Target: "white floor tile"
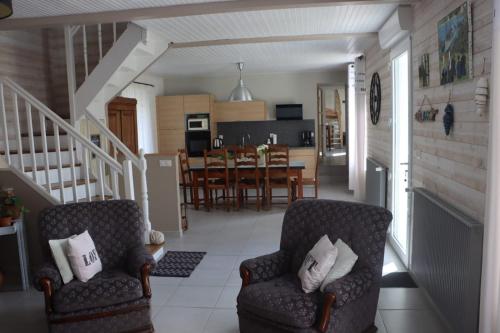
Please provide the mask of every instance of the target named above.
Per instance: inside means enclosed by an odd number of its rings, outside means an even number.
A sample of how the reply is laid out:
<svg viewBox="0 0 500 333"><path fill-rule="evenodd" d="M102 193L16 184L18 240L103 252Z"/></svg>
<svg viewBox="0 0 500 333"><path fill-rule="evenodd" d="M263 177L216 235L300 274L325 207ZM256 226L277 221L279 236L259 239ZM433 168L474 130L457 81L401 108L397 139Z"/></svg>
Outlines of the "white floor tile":
<svg viewBox="0 0 500 333"><path fill-rule="evenodd" d="M218 308L224 308L235 309L236 307L236 299L241 288L236 286L226 286L223 290L215 307Z"/></svg>
<svg viewBox="0 0 500 333"><path fill-rule="evenodd" d="M205 328L204 333L239 333L239 328L237 315L235 309L227 310L229 309L214 309L209 319Z"/></svg>
<svg viewBox="0 0 500 333"><path fill-rule="evenodd" d="M177 289L178 287L174 285L160 285L156 284L158 285L151 285L152 294L151 303L152 305L157 306L162 306L166 304L166 303L169 299L174 293Z"/></svg>
<svg viewBox="0 0 500 333"><path fill-rule="evenodd" d="M423 310L379 310L388 333L398 333L402 332L407 333L447 333L446 327L441 323L437 316L433 314L430 310L425 309Z"/></svg>
<svg viewBox="0 0 500 333"><path fill-rule="evenodd" d="M239 269L236 269L232 271L226 283L226 286L237 286L241 287L242 282L242 278L241 280Z"/></svg>
<svg viewBox="0 0 500 333"><path fill-rule="evenodd" d="M166 304L169 306L190 307L204 307L208 308L215 307L223 288L222 287L194 286L180 286Z"/></svg>
<svg viewBox="0 0 500 333"><path fill-rule="evenodd" d="M190 277L184 279L181 283L182 286L219 286L221 287L225 285L233 269L214 269L200 268L196 268L192 273Z"/></svg>
<svg viewBox="0 0 500 333"><path fill-rule="evenodd" d="M423 309L428 307L427 301L421 291L417 288L381 288L379 299L378 308L382 310L403 309Z"/></svg>
<svg viewBox="0 0 500 333"><path fill-rule="evenodd" d="M163 307L153 320L155 331L157 333L186 333L203 332L207 322L211 314L212 309L178 307L172 307Z"/></svg>
<svg viewBox="0 0 500 333"><path fill-rule="evenodd" d="M235 266L238 256L221 256L209 255L205 255L205 256L197 267L198 268L216 269L227 270L233 270Z"/></svg>

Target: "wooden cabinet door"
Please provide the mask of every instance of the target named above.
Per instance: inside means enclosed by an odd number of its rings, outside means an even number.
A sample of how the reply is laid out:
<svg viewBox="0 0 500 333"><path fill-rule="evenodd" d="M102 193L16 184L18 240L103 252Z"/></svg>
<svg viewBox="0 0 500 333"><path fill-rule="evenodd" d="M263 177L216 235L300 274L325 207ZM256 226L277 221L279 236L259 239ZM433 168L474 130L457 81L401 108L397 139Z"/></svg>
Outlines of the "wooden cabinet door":
<svg viewBox="0 0 500 333"><path fill-rule="evenodd" d="M206 113L210 113L211 104L210 95L184 95L184 113L187 114Z"/></svg>
<svg viewBox="0 0 500 333"><path fill-rule="evenodd" d="M136 108L137 100L135 99L121 97L117 97L108 104L108 128L131 150L134 154L138 154L138 142L137 125Z"/></svg>
<svg viewBox="0 0 500 333"><path fill-rule="evenodd" d="M156 100L157 102L157 124L158 130L184 130L185 126L184 97L182 96L158 96Z"/></svg>

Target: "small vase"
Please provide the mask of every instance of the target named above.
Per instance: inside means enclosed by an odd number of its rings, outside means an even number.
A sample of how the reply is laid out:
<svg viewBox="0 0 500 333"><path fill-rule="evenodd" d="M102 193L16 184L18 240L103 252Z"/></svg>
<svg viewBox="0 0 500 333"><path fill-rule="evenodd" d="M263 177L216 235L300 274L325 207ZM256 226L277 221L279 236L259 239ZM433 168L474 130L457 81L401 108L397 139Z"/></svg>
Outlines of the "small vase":
<svg viewBox="0 0 500 333"><path fill-rule="evenodd" d="M5 217L0 217L0 227L7 227L12 225L12 218L11 216L7 216Z"/></svg>

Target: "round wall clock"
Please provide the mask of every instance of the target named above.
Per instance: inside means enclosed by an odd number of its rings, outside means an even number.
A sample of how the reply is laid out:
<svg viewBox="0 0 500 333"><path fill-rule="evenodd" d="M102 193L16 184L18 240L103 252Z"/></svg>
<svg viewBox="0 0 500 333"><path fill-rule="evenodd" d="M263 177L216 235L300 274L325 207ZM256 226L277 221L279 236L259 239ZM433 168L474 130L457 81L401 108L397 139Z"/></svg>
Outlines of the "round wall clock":
<svg viewBox="0 0 500 333"><path fill-rule="evenodd" d="M372 124L376 125L379 122L381 103L381 89L379 73L375 72L372 77L371 81L370 94L370 113Z"/></svg>

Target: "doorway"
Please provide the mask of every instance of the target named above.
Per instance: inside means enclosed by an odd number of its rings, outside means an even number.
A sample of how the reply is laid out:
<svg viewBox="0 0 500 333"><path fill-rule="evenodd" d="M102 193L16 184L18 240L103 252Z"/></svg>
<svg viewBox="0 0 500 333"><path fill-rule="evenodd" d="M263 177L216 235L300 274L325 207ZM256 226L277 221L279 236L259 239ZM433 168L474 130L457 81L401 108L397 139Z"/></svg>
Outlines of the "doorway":
<svg viewBox="0 0 500 333"><path fill-rule="evenodd" d="M391 244L406 266L408 267L410 231L410 211L409 194L408 190L410 183L411 129L410 114L411 104L411 69L410 42L408 39L391 52L393 107L392 125L393 133L392 192L392 199L393 223L391 224L390 235Z"/></svg>

